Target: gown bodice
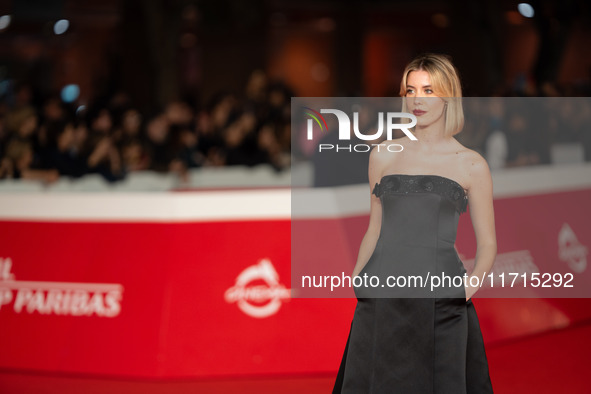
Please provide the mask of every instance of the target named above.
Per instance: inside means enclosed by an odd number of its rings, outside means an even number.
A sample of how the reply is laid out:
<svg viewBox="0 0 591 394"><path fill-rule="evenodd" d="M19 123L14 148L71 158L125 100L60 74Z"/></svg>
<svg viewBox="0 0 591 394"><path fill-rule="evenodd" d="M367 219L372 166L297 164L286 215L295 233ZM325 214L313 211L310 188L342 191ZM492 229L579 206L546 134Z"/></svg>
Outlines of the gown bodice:
<svg viewBox="0 0 591 394"><path fill-rule="evenodd" d="M355 288L356 297L460 297L465 294L463 286L446 285L433 289L423 285L400 287L382 286L389 277L422 277L425 284L432 275L442 275L463 276L466 272L455 247L457 228L461 213L466 211L468 199L465 191L459 183L443 176L391 174L383 177L374 187L373 193L380 198L382 205L382 222L379 236L372 255L359 274L373 276L380 279L380 284L376 286L366 285Z"/></svg>
<svg viewBox="0 0 591 394"><path fill-rule="evenodd" d="M373 192L378 198L384 195L390 195L416 193L435 193L447 199L454 204L459 213L465 212L467 207L467 194L461 185L457 182L449 178L438 175L420 175L398 174L390 174L383 176L379 183L375 184Z"/></svg>
<svg viewBox="0 0 591 394"><path fill-rule="evenodd" d="M433 247L443 244L454 244L459 217L467 209L468 197L462 186L452 179L436 175L418 175L390 174L383 177L374 187L373 194L380 198L382 203L382 224L381 235L386 236L388 243Z"/></svg>

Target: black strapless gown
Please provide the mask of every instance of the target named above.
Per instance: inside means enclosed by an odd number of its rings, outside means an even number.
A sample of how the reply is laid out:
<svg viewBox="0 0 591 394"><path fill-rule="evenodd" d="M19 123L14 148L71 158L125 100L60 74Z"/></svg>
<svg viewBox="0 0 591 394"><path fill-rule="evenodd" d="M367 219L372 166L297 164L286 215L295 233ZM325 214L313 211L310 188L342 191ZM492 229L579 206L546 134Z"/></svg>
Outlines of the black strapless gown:
<svg viewBox="0 0 591 394"><path fill-rule="evenodd" d="M409 293L395 293L410 289L386 289L392 293L378 293L368 287L354 288L358 300L344 354L332 393L355 394L484 394L493 392L483 340L476 311L471 300L466 303L464 287L444 287L434 296L408 298ZM381 232L374 251L360 275L377 275L381 281L389 275L412 275L441 274L462 276L466 271L454 247L459 216L467 208L467 196L460 184L448 178L434 175L413 175L394 174L384 176L372 191L381 199L383 210Z"/></svg>

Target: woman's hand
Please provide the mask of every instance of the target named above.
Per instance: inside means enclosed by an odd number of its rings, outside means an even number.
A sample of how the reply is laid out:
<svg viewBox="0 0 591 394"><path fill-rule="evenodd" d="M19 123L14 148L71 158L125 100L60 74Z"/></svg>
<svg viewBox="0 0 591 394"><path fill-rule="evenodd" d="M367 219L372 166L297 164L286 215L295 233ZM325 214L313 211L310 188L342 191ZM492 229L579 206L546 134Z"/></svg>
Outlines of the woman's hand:
<svg viewBox="0 0 591 394"><path fill-rule="evenodd" d="M478 291L479 287L477 286L472 286L468 283L470 282L468 280L466 285L465 283L466 302Z"/></svg>

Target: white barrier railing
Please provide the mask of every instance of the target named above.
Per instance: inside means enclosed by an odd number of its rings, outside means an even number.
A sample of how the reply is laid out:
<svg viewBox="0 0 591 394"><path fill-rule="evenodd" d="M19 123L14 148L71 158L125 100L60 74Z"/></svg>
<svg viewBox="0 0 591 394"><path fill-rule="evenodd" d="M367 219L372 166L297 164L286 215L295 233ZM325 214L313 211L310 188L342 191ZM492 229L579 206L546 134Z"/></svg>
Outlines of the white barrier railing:
<svg viewBox="0 0 591 394"><path fill-rule="evenodd" d="M313 185L313 167L311 163L304 162L294 165L288 170L277 172L271 166L263 165L252 167L240 166L200 168L190 170L186 182L174 174L164 174L148 171L130 173L122 182L109 183L99 174L90 174L78 179L63 177L53 184L45 185L37 181L21 180L0 180L0 193L5 192L32 193L47 192L163 192L178 189L223 188L241 188L288 187L293 186L308 187ZM591 186L591 163L574 164L529 166L495 170L492 172L495 197L511 196L535 193L574 189Z"/></svg>

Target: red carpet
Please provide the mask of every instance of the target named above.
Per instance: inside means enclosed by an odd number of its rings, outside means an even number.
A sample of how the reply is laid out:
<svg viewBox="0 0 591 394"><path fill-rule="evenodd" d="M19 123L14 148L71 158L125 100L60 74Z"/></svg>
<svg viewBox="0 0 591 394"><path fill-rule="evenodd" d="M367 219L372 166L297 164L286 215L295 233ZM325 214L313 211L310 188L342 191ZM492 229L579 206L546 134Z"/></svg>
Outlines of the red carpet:
<svg viewBox="0 0 591 394"><path fill-rule="evenodd" d="M543 333L522 339L513 340L503 344L487 348L491 377L495 393L525 393L548 394L562 393L577 394L591 394L591 376L588 371L591 366L591 321L586 324Z"/></svg>
<svg viewBox="0 0 591 394"><path fill-rule="evenodd" d="M487 351L493 385L496 394L530 393L541 394L552 393L591 394L591 378L589 371L591 356L591 321L586 324L544 333L488 347ZM2 371L0 375L0 394L97 394L101 393L118 394L153 394L202 393L223 394L227 393L258 394L276 393L289 394L303 393L310 394L330 393L334 376L305 377L195 381L154 382L104 379Z"/></svg>

